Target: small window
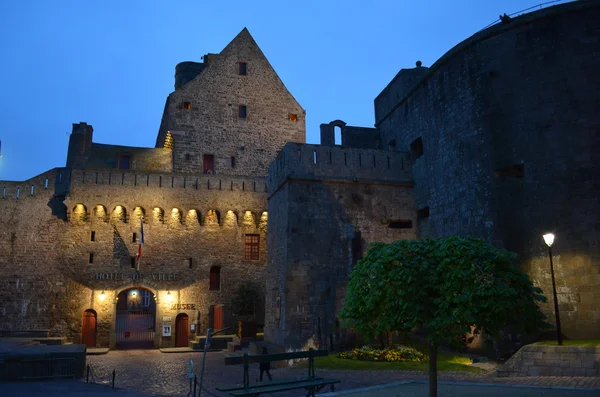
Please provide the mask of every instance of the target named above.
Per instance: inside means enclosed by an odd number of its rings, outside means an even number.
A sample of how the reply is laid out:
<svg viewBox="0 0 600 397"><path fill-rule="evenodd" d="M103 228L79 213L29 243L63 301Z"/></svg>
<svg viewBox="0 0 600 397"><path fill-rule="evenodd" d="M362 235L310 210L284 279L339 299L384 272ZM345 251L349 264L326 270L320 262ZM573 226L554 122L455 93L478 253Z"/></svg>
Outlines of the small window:
<svg viewBox="0 0 600 397"><path fill-rule="evenodd" d="M247 75L247 63L245 62L240 62L239 65L239 75Z"/></svg>
<svg viewBox="0 0 600 397"><path fill-rule="evenodd" d="M188 268L191 269L192 269L192 258L188 258L187 260Z"/></svg>
<svg viewBox="0 0 600 397"><path fill-rule="evenodd" d="M136 257L134 256L130 258L130 265L132 269L136 268Z"/></svg>
<svg viewBox="0 0 600 397"><path fill-rule="evenodd" d="M191 103L189 102L184 102L183 107L186 110L190 110L191 108Z"/></svg>
<svg viewBox="0 0 600 397"><path fill-rule="evenodd" d="M95 231L91 231L90 240L90 241L94 242L95 240Z"/></svg>
<svg viewBox="0 0 600 397"><path fill-rule="evenodd" d="M388 144L389 147L396 147L396 141L397 140L393 139L389 141Z"/></svg>
<svg viewBox="0 0 600 397"><path fill-rule="evenodd" d="M352 240L352 265L355 266L357 262L363 258L363 251L362 236L360 231L355 231L354 236Z"/></svg>
<svg viewBox="0 0 600 397"><path fill-rule="evenodd" d="M297 114L289 114L289 120L293 122L297 122L298 120Z"/></svg>
<svg viewBox="0 0 600 397"><path fill-rule="evenodd" d="M247 107L244 105L239 105L239 113L238 111L239 118L246 119L247 117Z"/></svg>
<svg viewBox="0 0 600 397"><path fill-rule="evenodd" d="M137 234L138 233L134 232L132 238L132 242L135 243L137 242Z"/></svg>
<svg viewBox="0 0 600 397"><path fill-rule="evenodd" d="M231 168L235 168L236 164L236 159L233 155L231 158Z"/></svg>
<svg viewBox="0 0 600 397"><path fill-rule="evenodd" d="M495 176L500 179L509 178L517 178L521 179L524 178L524 164L520 163L522 164L517 164L511 165L495 170Z"/></svg>
<svg viewBox="0 0 600 397"><path fill-rule="evenodd" d="M92 264L94 259L94 253L90 253L89 256L89 263Z"/></svg>
<svg viewBox="0 0 600 397"><path fill-rule="evenodd" d="M188 152L185 156L185 160L188 161L192 160L191 159L191 156Z"/></svg>
<svg viewBox="0 0 600 397"><path fill-rule="evenodd" d="M150 305L150 292L146 290L143 290L142 293L142 306L145 307L149 307Z"/></svg>
<svg viewBox="0 0 600 397"><path fill-rule="evenodd" d="M120 155L118 161L118 168L121 169L130 169L131 163L130 165L131 156L129 155Z"/></svg>
<svg viewBox="0 0 600 397"><path fill-rule="evenodd" d="M246 234L245 237L245 260L259 260L259 252L260 236L256 234Z"/></svg>
<svg viewBox="0 0 600 397"><path fill-rule="evenodd" d="M421 136L411 143L410 148L413 160L415 160L422 156L424 152L423 144Z"/></svg>
<svg viewBox="0 0 600 397"><path fill-rule="evenodd" d="M203 173L206 174L214 174L214 156L210 154L204 154L203 157Z"/></svg>
<svg viewBox="0 0 600 397"><path fill-rule="evenodd" d="M409 229L413 227L412 224L412 220L393 220L389 222L388 227L388 228L395 229Z"/></svg>
<svg viewBox="0 0 600 397"><path fill-rule="evenodd" d="M218 266L213 266L210 268L209 289L209 290L216 291L220 290L220 267Z"/></svg>
<svg viewBox="0 0 600 397"><path fill-rule="evenodd" d="M417 211L417 217L420 219L424 219L429 217L429 207L427 206Z"/></svg>

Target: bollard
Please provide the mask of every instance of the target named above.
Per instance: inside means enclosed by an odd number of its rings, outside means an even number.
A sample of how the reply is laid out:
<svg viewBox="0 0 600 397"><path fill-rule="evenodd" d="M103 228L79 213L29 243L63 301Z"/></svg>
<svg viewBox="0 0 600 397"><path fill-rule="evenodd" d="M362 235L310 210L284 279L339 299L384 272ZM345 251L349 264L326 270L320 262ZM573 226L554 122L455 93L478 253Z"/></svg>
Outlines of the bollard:
<svg viewBox="0 0 600 397"><path fill-rule="evenodd" d="M86 379L86 383L89 383L90 366L88 363L87 368Z"/></svg>
<svg viewBox="0 0 600 397"><path fill-rule="evenodd" d="M112 388L114 391L115 386L115 382L116 370L113 370L112 377Z"/></svg>

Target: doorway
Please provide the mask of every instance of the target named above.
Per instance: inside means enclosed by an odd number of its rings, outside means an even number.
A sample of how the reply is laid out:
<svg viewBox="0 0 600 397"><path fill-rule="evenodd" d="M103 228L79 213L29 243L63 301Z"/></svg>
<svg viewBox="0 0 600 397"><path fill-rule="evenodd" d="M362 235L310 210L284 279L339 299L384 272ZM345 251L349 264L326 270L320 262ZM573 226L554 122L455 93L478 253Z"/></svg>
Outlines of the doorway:
<svg viewBox="0 0 600 397"><path fill-rule="evenodd" d="M82 344L85 344L89 347L96 347L97 321L97 314L93 309L88 309L83 313L82 328Z"/></svg>
<svg viewBox="0 0 600 397"><path fill-rule="evenodd" d="M153 292L141 287L135 287L120 292L118 296L117 307L116 330L116 347L120 349L154 348L156 303Z"/></svg>
<svg viewBox="0 0 600 397"><path fill-rule="evenodd" d="M189 328L189 319L188 315L184 313L179 313L176 318L176 330L175 328L176 336L176 340L175 347L187 347L189 344L189 338L188 334Z"/></svg>

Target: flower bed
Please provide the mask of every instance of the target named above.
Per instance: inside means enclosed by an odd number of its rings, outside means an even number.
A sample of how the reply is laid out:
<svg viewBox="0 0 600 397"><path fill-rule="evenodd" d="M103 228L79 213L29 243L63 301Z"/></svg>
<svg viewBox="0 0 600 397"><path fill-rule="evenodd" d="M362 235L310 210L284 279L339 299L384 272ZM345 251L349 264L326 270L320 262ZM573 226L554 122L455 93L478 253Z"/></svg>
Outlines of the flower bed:
<svg viewBox="0 0 600 397"><path fill-rule="evenodd" d="M428 360L428 356L414 348L401 345L394 345L390 348L382 349L375 348L371 346L364 346L360 348L356 348L350 351L339 353L338 358L354 360L389 362L423 362Z"/></svg>

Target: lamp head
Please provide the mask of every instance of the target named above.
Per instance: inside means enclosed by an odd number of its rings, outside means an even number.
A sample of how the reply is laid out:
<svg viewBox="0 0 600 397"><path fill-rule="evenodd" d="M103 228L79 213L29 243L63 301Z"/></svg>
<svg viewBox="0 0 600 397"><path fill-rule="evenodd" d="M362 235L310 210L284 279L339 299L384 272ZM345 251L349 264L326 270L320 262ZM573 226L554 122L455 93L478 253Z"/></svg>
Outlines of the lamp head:
<svg viewBox="0 0 600 397"><path fill-rule="evenodd" d="M549 234L544 234L543 236L545 243L549 246L547 247L551 247L554 241L555 235L551 233L547 233Z"/></svg>

